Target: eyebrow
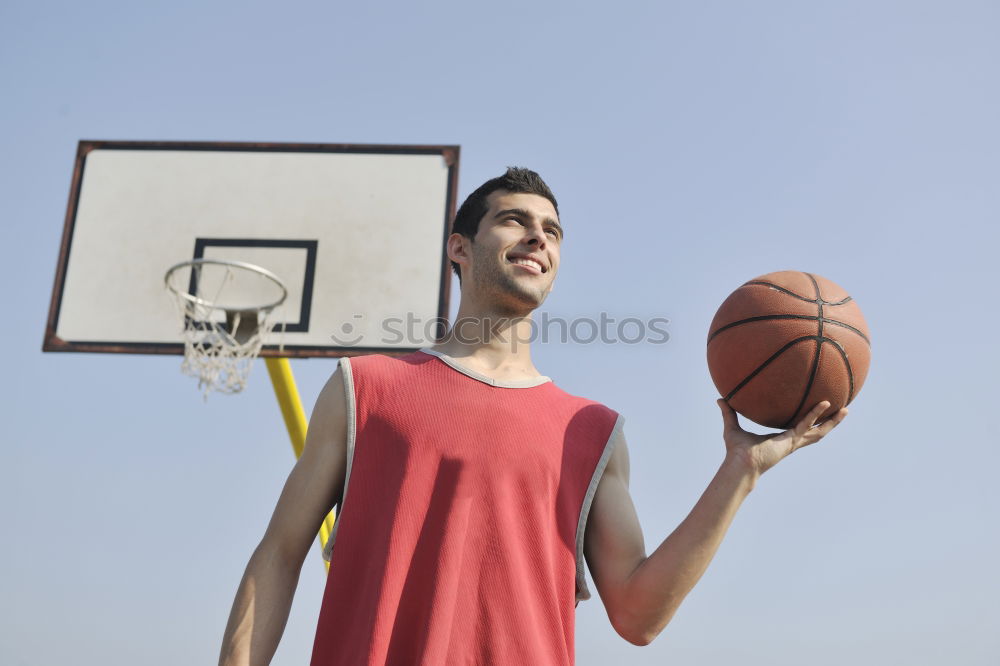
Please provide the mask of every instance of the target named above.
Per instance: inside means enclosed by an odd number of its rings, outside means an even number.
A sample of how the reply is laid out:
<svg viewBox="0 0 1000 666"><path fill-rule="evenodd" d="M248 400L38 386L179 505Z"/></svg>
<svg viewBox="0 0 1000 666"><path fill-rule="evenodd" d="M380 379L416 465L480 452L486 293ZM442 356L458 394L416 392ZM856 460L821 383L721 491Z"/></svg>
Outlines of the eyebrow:
<svg viewBox="0 0 1000 666"><path fill-rule="evenodd" d="M516 208L500 210L495 216L495 219L497 219L509 216L515 216L527 219L534 217L527 209ZM557 229L560 238L564 237L564 231L560 224L553 218L549 217L545 217L543 220L543 224Z"/></svg>

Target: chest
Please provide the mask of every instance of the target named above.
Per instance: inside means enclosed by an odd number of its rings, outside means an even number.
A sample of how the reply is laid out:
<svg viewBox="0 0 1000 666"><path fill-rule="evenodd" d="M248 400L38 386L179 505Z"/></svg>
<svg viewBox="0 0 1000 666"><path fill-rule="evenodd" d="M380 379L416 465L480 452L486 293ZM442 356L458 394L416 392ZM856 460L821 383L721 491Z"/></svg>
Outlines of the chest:
<svg viewBox="0 0 1000 666"><path fill-rule="evenodd" d="M357 437L375 442L385 456L403 456L412 462L447 459L471 471L477 470L517 477L525 475L558 478L567 453L567 418L538 391L515 391L476 386L462 390L443 390L435 392L402 389L381 395L364 409L364 421Z"/></svg>

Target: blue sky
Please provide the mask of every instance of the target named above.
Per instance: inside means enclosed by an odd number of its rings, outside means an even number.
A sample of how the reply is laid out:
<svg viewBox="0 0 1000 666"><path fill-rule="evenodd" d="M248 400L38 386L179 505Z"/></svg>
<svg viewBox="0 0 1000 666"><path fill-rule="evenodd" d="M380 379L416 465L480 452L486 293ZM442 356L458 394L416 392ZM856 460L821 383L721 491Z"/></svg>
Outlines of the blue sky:
<svg viewBox="0 0 1000 666"><path fill-rule="evenodd" d="M212 664L240 576L294 459L262 363L244 395L203 400L175 357L40 353L76 143L80 138L124 139L461 144L460 196L513 163L539 170L556 192L567 237L559 281L544 309L556 316L666 317L671 320L667 345L538 345L535 364L565 389L606 403L624 414L633 467L632 492L651 549L684 517L722 460L721 423L704 357L706 329L718 304L742 281L777 269L809 270L839 282L858 300L873 332L872 372L847 421L831 436L768 472L744 506L718 556L667 630L650 647L633 648L615 635L596 596L578 608L578 664L995 664L1000 651L998 494L995 379L1000 363L995 343L1000 151L1000 6L991 2L526 3L82 3L9 1L0 6L0 208L3 278L10 298L0 484L7 547L0 549L0 663ZM321 596L324 572L317 548L307 559L276 664L307 663ZM303 398L310 407L335 361L292 361Z"/></svg>

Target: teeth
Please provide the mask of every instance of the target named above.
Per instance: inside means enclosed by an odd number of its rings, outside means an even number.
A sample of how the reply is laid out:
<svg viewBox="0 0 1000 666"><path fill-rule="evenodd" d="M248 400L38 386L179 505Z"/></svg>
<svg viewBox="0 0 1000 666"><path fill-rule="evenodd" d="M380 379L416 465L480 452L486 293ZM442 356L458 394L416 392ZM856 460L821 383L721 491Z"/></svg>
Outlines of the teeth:
<svg viewBox="0 0 1000 666"><path fill-rule="evenodd" d="M539 262L530 259L516 258L509 260L513 263L521 265L529 266L535 268L540 271L543 270Z"/></svg>

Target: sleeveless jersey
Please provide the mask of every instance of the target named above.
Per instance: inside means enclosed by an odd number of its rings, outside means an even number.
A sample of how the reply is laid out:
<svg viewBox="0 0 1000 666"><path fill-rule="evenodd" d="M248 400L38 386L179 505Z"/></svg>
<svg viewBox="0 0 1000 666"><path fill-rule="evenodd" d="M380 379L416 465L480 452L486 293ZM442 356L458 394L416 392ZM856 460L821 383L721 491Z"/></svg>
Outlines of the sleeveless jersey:
<svg viewBox="0 0 1000 666"><path fill-rule="evenodd" d="M570 665L574 660L575 604L589 597L583 569L583 534L592 498L623 422L618 414L604 405L565 393L546 377L520 382L502 382L480 374L431 349L396 358L374 355L340 359L348 404L348 456L344 496L326 555L331 560L311 661L312 666L495 664Z"/></svg>

